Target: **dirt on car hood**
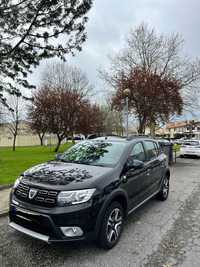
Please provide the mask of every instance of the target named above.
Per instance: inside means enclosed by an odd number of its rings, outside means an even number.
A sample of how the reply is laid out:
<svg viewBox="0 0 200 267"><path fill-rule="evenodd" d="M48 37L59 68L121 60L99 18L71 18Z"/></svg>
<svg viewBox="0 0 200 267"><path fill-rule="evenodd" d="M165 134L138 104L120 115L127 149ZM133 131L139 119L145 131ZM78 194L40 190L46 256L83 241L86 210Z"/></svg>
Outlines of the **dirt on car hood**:
<svg viewBox="0 0 200 267"><path fill-rule="evenodd" d="M62 162L58 161L52 161L46 163L35 166L31 168L24 172L22 180L25 182L54 185L61 186L71 184L75 184L79 183L81 184L85 182L93 181L104 175L110 171L110 168L104 167L95 166Z"/></svg>

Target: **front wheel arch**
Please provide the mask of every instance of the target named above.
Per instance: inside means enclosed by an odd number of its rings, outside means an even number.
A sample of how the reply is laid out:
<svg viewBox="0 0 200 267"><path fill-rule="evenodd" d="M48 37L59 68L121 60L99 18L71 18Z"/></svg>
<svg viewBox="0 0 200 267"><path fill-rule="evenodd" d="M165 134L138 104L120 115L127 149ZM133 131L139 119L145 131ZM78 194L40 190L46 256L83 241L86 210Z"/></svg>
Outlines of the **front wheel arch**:
<svg viewBox="0 0 200 267"><path fill-rule="evenodd" d="M166 172L164 178L163 178L160 190L156 196L157 199L163 201L167 200L169 193L169 189L170 173L168 172Z"/></svg>
<svg viewBox="0 0 200 267"><path fill-rule="evenodd" d="M105 212L105 216L103 218L102 223L97 241L98 245L103 248L106 249L110 249L115 246L118 242L120 238L121 234L123 230L124 220L124 210L122 206L119 202L115 201L114 201L106 208Z"/></svg>
<svg viewBox="0 0 200 267"><path fill-rule="evenodd" d="M164 179L166 176L170 181L170 170L168 169L165 173Z"/></svg>
<svg viewBox="0 0 200 267"><path fill-rule="evenodd" d="M122 206L124 210L124 215L126 219L128 212L128 198L126 194L123 190L117 190L113 192L112 191L111 195L107 196L107 197L104 202L103 205L100 210L98 215L95 227L95 237L98 238L99 233L101 226L102 220L103 222L103 217L107 208L114 202L119 202Z"/></svg>

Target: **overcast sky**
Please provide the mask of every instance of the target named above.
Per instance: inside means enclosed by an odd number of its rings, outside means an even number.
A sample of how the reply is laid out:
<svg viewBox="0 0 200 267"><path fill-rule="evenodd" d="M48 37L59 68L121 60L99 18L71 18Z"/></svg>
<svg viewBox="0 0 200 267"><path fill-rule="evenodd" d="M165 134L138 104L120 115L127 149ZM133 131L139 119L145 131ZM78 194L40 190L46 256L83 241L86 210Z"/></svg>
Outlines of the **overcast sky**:
<svg viewBox="0 0 200 267"><path fill-rule="evenodd" d="M200 56L200 17L199 13L200 9L200 0L95 0L92 8L89 14L89 21L87 25L88 38L83 47L83 51L79 53L73 58L70 56L66 57L70 63L77 65L84 71L85 71L90 81L95 87L97 91L101 91L104 86L98 77L98 71L99 67L103 68L108 65L108 55L120 50L124 45L125 39L131 28L133 28L144 22L155 28L160 33L169 34L173 32L177 32L181 34L185 40L185 53L191 57L195 57ZM41 64L34 72L30 79L36 86L39 82L41 73L44 66ZM101 94L96 95L101 96Z"/></svg>

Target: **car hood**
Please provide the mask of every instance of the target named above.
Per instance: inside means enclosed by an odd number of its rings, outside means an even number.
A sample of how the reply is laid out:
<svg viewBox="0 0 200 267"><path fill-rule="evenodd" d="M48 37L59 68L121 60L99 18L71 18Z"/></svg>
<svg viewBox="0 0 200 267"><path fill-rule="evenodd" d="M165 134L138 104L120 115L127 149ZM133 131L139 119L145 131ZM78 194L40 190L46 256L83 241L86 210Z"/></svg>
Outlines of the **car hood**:
<svg viewBox="0 0 200 267"><path fill-rule="evenodd" d="M58 161L52 161L50 162L44 163L33 167L24 172L23 176L22 181L26 183L31 184L39 185L43 187L47 186L56 189L61 189L65 188L65 190L70 190L88 188L95 186L95 182L100 178L106 175L107 177L112 170L112 168L95 166L62 162Z"/></svg>

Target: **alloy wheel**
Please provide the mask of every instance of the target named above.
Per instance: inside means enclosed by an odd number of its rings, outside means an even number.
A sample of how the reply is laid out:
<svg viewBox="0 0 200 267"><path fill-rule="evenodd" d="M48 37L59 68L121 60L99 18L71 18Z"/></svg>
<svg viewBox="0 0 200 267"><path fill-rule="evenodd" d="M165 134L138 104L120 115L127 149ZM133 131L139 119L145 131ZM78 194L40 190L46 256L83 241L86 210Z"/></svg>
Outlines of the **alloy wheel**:
<svg viewBox="0 0 200 267"><path fill-rule="evenodd" d="M108 242L110 243L114 243L119 237L121 232L122 226L123 217L120 209L118 208L116 208L112 210L108 219L107 226L107 234L106 232Z"/></svg>
<svg viewBox="0 0 200 267"><path fill-rule="evenodd" d="M169 190L169 179L165 178L163 184L163 196L166 198L168 196Z"/></svg>

